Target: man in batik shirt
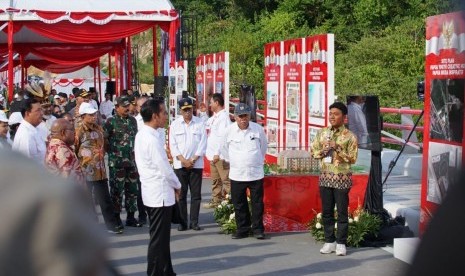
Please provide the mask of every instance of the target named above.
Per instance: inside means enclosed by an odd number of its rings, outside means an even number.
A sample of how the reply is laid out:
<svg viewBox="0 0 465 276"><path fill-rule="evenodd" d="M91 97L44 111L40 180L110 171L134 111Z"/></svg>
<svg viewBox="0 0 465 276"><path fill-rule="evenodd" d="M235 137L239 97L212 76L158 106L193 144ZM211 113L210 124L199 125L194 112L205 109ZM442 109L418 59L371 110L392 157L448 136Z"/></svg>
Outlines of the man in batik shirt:
<svg viewBox="0 0 465 276"><path fill-rule="evenodd" d="M134 143L137 132L137 122L135 118L129 115L129 107L131 104L127 97L123 96L116 99L115 116L107 120L104 126L105 136L108 140L108 158L110 174L110 192L115 211L115 216L120 225L122 225L120 215L122 208L123 195L124 197L124 203L127 213L126 226L137 227L143 226L137 220L134 215L137 210L137 203L138 187L137 183L139 178L136 167L134 153Z"/></svg>
<svg viewBox="0 0 465 276"><path fill-rule="evenodd" d="M103 129L96 123L97 117L97 111L90 103L84 102L79 106L79 111L81 122L76 130L75 150L86 178L89 191L92 193L92 190L101 209L104 220L109 232L119 234L123 232L122 228L119 225L114 216L114 211L108 189L108 181L106 171L104 158L105 152L104 148L105 144Z"/></svg>
<svg viewBox="0 0 465 276"><path fill-rule="evenodd" d="M78 159L75 153L71 147L74 145L75 137L75 130L73 125L65 119L61 118L54 121L51 126L50 140L47 148L45 160L45 165L50 172L56 175L69 179L79 185L86 188L85 178Z"/></svg>
<svg viewBox="0 0 465 276"><path fill-rule="evenodd" d="M347 107L342 102L336 102L329 106L329 119L331 126L319 130L312 144L312 154L315 159L320 159L321 166L319 179L320 193L322 204L322 217L325 239L325 243L319 252L323 254L328 254L335 251L337 256L342 256L346 255L346 245L348 234L348 216L349 192L352 185L352 181L351 164L354 164L357 158L358 149L356 136L344 126L344 121L347 116ZM337 208L337 230L335 235L335 222L334 211L335 205Z"/></svg>

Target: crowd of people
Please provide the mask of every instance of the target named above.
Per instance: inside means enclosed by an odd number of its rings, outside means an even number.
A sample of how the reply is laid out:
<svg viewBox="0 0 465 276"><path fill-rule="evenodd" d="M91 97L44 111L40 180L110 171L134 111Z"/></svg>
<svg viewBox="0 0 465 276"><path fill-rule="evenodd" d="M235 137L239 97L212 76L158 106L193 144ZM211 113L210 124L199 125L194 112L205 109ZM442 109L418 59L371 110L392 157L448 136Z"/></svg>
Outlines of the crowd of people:
<svg viewBox="0 0 465 276"><path fill-rule="evenodd" d="M199 219L204 158L209 162L212 182L212 198L203 208L214 208L230 196L234 207L237 229L231 238L240 239L252 236L260 240L265 239L265 230L263 222L264 162L267 149L267 140L263 127L251 121L251 108L242 102L235 106L233 121L224 105L224 97L220 94L213 94L209 103L213 115L207 118L205 106L200 106L196 117L194 113L194 103L190 97L179 99L180 116L168 125L168 113L164 101L146 96L137 97L130 92L114 99L110 93L105 94L105 100L99 103L92 92L82 89L74 89L72 97L52 91L50 98L45 101L19 93L10 105L10 115L0 111L0 147L14 150L41 164L51 173L70 180L88 193L92 211L97 219L96 209L91 203L97 203L100 207L106 229L109 233L122 234L125 227L141 227L149 222L150 232L147 274L152 275L175 275L171 263L169 239L172 220L176 211L179 218L178 231L202 231ZM354 163L357 156L357 139L343 124L348 109L343 103L335 103L330 106L330 127L324 128L318 133L312 145L313 158L321 159L320 193L323 205L323 219L326 243L319 252L326 254L334 252L338 255L346 255L348 193L351 186L350 164ZM336 205L338 211L336 231L333 209ZM127 211L124 225L121 217L123 207ZM188 213L187 201L190 192L190 208ZM251 213L249 209L248 195L251 202Z"/></svg>

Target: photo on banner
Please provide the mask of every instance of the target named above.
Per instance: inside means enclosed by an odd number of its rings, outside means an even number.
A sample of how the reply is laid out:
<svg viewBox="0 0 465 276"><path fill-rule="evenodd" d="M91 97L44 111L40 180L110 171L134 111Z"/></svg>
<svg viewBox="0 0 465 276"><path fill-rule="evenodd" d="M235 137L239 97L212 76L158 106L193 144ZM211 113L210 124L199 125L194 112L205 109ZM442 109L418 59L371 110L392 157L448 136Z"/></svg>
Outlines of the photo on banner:
<svg viewBox="0 0 465 276"><path fill-rule="evenodd" d="M271 155L276 156L278 152L278 120L268 119L266 123L266 132L268 144L267 151L267 153Z"/></svg>

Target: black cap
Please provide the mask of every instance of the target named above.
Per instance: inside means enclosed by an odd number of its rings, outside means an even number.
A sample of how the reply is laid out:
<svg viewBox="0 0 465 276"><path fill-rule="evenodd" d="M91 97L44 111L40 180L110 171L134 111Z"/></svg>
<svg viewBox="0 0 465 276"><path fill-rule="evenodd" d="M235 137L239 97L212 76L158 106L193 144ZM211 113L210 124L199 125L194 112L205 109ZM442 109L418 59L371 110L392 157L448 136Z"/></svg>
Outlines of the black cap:
<svg viewBox="0 0 465 276"><path fill-rule="evenodd" d="M78 93L74 95L77 97L85 97L89 95L87 90L85 89L80 89Z"/></svg>
<svg viewBox="0 0 465 276"><path fill-rule="evenodd" d="M179 108L182 109L192 108L193 107L193 103L191 99L189 98L183 98L179 101L178 105L179 103Z"/></svg>
<svg viewBox="0 0 465 276"><path fill-rule="evenodd" d="M68 98L68 97L67 93L63 92L59 92L58 95L59 96L63 98Z"/></svg>
<svg viewBox="0 0 465 276"><path fill-rule="evenodd" d="M116 104L119 106L124 106L122 107L130 105L130 102L128 98L129 97L123 96L116 98Z"/></svg>
<svg viewBox="0 0 465 276"><path fill-rule="evenodd" d="M250 114L251 112L251 108L247 105L243 103L240 103L236 105L234 110L234 114L238 116L241 115L246 114Z"/></svg>

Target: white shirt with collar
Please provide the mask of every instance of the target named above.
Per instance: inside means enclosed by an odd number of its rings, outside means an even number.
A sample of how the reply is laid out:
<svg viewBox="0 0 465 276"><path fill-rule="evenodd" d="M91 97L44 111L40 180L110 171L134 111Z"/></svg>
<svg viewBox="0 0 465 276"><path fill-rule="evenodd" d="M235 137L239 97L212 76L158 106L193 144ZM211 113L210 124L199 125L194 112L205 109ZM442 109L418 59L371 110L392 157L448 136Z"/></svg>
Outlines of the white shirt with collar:
<svg viewBox="0 0 465 276"><path fill-rule="evenodd" d="M104 100L100 105L100 106L99 110L102 115L105 115L106 119L108 119L112 117L113 116L112 113L115 107L115 106L111 100Z"/></svg>
<svg viewBox="0 0 465 276"><path fill-rule="evenodd" d="M135 159L140 177L142 198L144 205L151 207L171 206L175 204L175 189L180 189L181 185L170 164L160 141L162 138L159 131L151 127L144 124L138 132L135 139Z"/></svg>
<svg viewBox="0 0 465 276"><path fill-rule="evenodd" d="M194 168L204 168L203 155L205 154L206 146L206 133L203 121L200 118L193 116L188 125L185 121L182 116L172 122L169 132L169 145L171 154L173 157L173 165L175 169L182 169L181 161L175 157L181 154L184 158L189 159L195 156L199 156L199 157L194 164Z"/></svg>
<svg viewBox="0 0 465 276"><path fill-rule="evenodd" d="M166 139L166 135L165 128L158 128L157 131L161 135L162 139L160 139L161 145L165 148ZM136 122L137 122L138 130L139 131L145 124L142 117L140 113L139 114L135 116Z"/></svg>
<svg viewBox="0 0 465 276"><path fill-rule="evenodd" d="M213 161L214 155L219 155L221 160L225 158L221 153L220 149L222 142L223 144L224 137L226 133L226 129L231 125L231 121L228 112L224 109L214 114L212 117L210 117L206 123L206 128L208 132L207 146L206 151L206 157L209 161Z"/></svg>
<svg viewBox="0 0 465 276"><path fill-rule="evenodd" d="M58 119L55 116L51 115L50 116L48 119L43 119L43 120L36 128L37 130L40 134L43 140L46 141L48 140L48 136L50 135L50 130L53 123L53 122Z"/></svg>
<svg viewBox="0 0 465 276"><path fill-rule="evenodd" d="M12 150L19 152L36 161L42 164L44 163L46 151L46 144L36 127L35 127L25 120L23 120L19 126L16 133L12 146Z"/></svg>
<svg viewBox="0 0 465 276"><path fill-rule="evenodd" d="M267 149L267 139L263 128L259 125L253 122L249 122L248 129L242 130L238 127L237 123L233 123L227 130L222 147L222 151L226 159L230 164L229 179L237 181L252 181L264 178L264 168L263 168L265 156Z"/></svg>

